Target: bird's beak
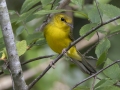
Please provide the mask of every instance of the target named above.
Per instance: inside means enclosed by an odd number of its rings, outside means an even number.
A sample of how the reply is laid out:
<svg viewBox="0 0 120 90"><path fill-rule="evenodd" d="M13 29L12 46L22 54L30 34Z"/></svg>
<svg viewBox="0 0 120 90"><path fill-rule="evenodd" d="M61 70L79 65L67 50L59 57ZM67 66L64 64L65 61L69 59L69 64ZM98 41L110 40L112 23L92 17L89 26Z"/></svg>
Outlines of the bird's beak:
<svg viewBox="0 0 120 90"><path fill-rule="evenodd" d="M74 29L73 24L67 23L65 23L73 29L73 27Z"/></svg>

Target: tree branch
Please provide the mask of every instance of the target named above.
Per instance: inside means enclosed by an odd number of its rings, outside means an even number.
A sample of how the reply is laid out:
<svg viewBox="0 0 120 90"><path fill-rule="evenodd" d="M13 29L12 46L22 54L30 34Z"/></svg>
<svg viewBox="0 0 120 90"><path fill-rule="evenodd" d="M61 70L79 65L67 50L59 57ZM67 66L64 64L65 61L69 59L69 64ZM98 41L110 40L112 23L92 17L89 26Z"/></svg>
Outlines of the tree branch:
<svg viewBox="0 0 120 90"><path fill-rule="evenodd" d="M39 75L41 76L38 76L34 81L33 79L33 83L32 81L28 86L28 90L29 90L41 79L52 66L49 64L47 68ZM52 63L53 66L65 53L66 52L64 52L60 54Z"/></svg>
<svg viewBox="0 0 120 90"><path fill-rule="evenodd" d="M2 30L2 32L6 48L9 62L9 67L11 72L12 78L14 82L13 87L15 90L27 90L27 86L24 80L22 71L21 66L19 61L19 57L16 50L16 44L15 46L14 36L13 34L11 25L8 12L5 0L0 0L0 22Z"/></svg>
<svg viewBox="0 0 120 90"><path fill-rule="evenodd" d="M120 18L120 16L116 16L118 17L115 17L107 21L102 23L91 29L91 30L81 37L80 37L76 40L72 42L70 46L69 45L68 49L72 46L73 46L79 42L80 41L87 36L101 27L107 24L116 20Z"/></svg>
<svg viewBox="0 0 120 90"><path fill-rule="evenodd" d="M25 65L26 64L40 59L47 58L54 56L55 55L48 55L46 56L42 56L28 60L22 63L21 65Z"/></svg>
<svg viewBox="0 0 120 90"><path fill-rule="evenodd" d="M94 77L106 69L115 64L119 62L120 62L120 60L117 60L111 64L100 70L96 73L90 76L82 81L78 83L73 87L70 89L72 90L78 86L79 85L83 83L93 77Z"/></svg>
<svg viewBox="0 0 120 90"><path fill-rule="evenodd" d="M73 46L81 40L90 34L95 31L99 28L107 24L120 18L120 16L116 16L118 17L115 17L103 23L102 23L99 25L95 27L90 30L88 31L90 32L88 32L83 36L74 41L70 44L68 48L66 48L65 52L63 52L53 61L52 65L54 65L66 52ZM34 83L37 83L46 73L52 66L51 65L47 65L49 66L37 77L34 81L29 84L28 89L29 90L36 84ZM93 73L93 75L94 75L94 74ZM92 75L92 77L93 77L93 76Z"/></svg>

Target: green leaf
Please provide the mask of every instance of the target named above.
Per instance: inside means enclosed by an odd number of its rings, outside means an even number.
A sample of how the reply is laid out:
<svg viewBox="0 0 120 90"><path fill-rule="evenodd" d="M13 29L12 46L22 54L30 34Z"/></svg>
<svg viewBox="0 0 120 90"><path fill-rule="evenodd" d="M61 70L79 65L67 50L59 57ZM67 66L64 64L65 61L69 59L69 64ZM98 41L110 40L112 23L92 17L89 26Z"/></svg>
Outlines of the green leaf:
<svg viewBox="0 0 120 90"><path fill-rule="evenodd" d="M101 40L99 44L97 46L95 50L95 54L96 54L98 58L106 51L110 48L110 41L106 38L102 40Z"/></svg>
<svg viewBox="0 0 120 90"><path fill-rule="evenodd" d="M94 85L95 89L96 89L100 87L101 87L102 84L106 82L106 80L109 80L107 79L109 78L100 80L95 86Z"/></svg>
<svg viewBox="0 0 120 90"><path fill-rule="evenodd" d="M118 64L115 64L111 66L102 72L106 75L106 76L112 79L119 80L120 80L120 68ZM109 59L107 59L104 65L104 67L105 67L111 64L112 62L113 64L113 61Z"/></svg>
<svg viewBox="0 0 120 90"><path fill-rule="evenodd" d="M71 0L72 3L76 5L74 6L77 6L80 11L83 7L84 1L85 0Z"/></svg>
<svg viewBox="0 0 120 90"><path fill-rule="evenodd" d="M106 86L110 86L114 84L115 82L116 84L116 80L111 80L108 78L104 79L103 79L98 82L95 86L96 89L102 87Z"/></svg>
<svg viewBox="0 0 120 90"><path fill-rule="evenodd" d="M0 60L0 70L4 70L2 68L2 66L5 62L2 60Z"/></svg>
<svg viewBox="0 0 120 90"><path fill-rule="evenodd" d="M34 44L38 46L39 45L40 46L46 44L46 42L45 38L40 38L42 39L36 40L38 41Z"/></svg>
<svg viewBox="0 0 120 90"><path fill-rule="evenodd" d="M17 47L17 51L19 56L23 55L26 51L27 47L26 41L24 40L17 42L16 47Z"/></svg>
<svg viewBox="0 0 120 90"><path fill-rule="evenodd" d="M84 18L88 19L88 16L85 12L81 11L72 11L74 12L74 16L82 18Z"/></svg>
<svg viewBox="0 0 120 90"><path fill-rule="evenodd" d="M95 90L108 90L105 88L111 88L111 86L114 87L113 85L118 81L114 80L111 80L107 78L108 79L103 79L98 82L95 86ZM114 90L114 89L110 89L113 90ZM117 89L115 89L115 90L116 90Z"/></svg>
<svg viewBox="0 0 120 90"><path fill-rule="evenodd" d="M3 48L6 46L2 43L0 43L0 51L4 49Z"/></svg>
<svg viewBox="0 0 120 90"><path fill-rule="evenodd" d="M60 9L58 10L41 10L35 13L35 14L42 15L54 13L58 13L64 11L69 11L64 9Z"/></svg>
<svg viewBox="0 0 120 90"><path fill-rule="evenodd" d="M75 89L72 90L90 90L90 88L89 87L81 86L80 87L76 87Z"/></svg>
<svg viewBox="0 0 120 90"><path fill-rule="evenodd" d="M38 33L29 34L26 39L27 43L29 44L38 40L43 40L44 39L43 34L42 32L36 32Z"/></svg>
<svg viewBox="0 0 120 90"><path fill-rule="evenodd" d="M9 10L9 15L13 15L16 14L16 11L12 10Z"/></svg>
<svg viewBox="0 0 120 90"><path fill-rule="evenodd" d="M85 35L88 31L95 27L97 24L87 24L83 26L80 30L80 34L81 36ZM86 37L84 37L88 40L96 33L94 32L92 33Z"/></svg>
<svg viewBox="0 0 120 90"><path fill-rule="evenodd" d="M6 48L3 48L1 59L7 59L8 55L7 54Z"/></svg>
<svg viewBox="0 0 120 90"><path fill-rule="evenodd" d="M0 39L0 51L4 49L3 48L5 47L4 41L2 36Z"/></svg>
<svg viewBox="0 0 120 90"><path fill-rule="evenodd" d="M43 7L49 4L51 4L49 3L53 0L41 0L42 5Z"/></svg>
<svg viewBox="0 0 120 90"><path fill-rule="evenodd" d="M120 25L117 25L117 26L110 28L110 35L112 33L119 32L120 30Z"/></svg>
<svg viewBox="0 0 120 90"><path fill-rule="evenodd" d="M7 69L3 70L3 71L5 75L9 75L10 73L8 69Z"/></svg>
<svg viewBox="0 0 120 90"><path fill-rule="evenodd" d="M39 0L25 0L25 1L22 6L21 11L21 13L23 13L27 11L31 8L36 4L41 1Z"/></svg>
<svg viewBox="0 0 120 90"><path fill-rule="evenodd" d="M94 90L120 90L120 88L113 85L109 86L107 86L101 87L97 89Z"/></svg>
<svg viewBox="0 0 120 90"><path fill-rule="evenodd" d="M115 6L108 4L99 4L101 11L102 9L103 14L107 15L109 18L112 18L120 15L120 9Z"/></svg>
<svg viewBox="0 0 120 90"><path fill-rule="evenodd" d="M100 23L101 20L100 17L99 13L96 7L97 6L94 7L90 10L88 12L88 16L89 20L93 23ZM102 17L102 13L100 9L99 8L100 12L100 13Z"/></svg>
<svg viewBox="0 0 120 90"><path fill-rule="evenodd" d="M19 17L17 14L17 12L13 10L9 10L9 12L11 23L13 23L17 21Z"/></svg>
<svg viewBox="0 0 120 90"><path fill-rule="evenodd" d="M108 3L112 0L98 0L98 2L103 4Z"/></svg>
<svg viewBox="0 0 120 90"><path fill-rule="evenodd" d="M19 26L16 31L16 35L18 36L19 35L23 32L24 28L24 26Z"/></svg>
<svg viewBox="0 0 120 90"><path fill-rule="evenodd" d="M22 14L21 14L17 22L18 23L22 21L26 22L27 18L32 17L30 16L35 14L33 14L36 10L36 8L37 10L39 6L37 6L35 7L27 12L26 12ZM32 19L31 18L31 20L32 20ZM30 21L30 20L29 19L29 21Z"/></svg>
<svg viewBox="0 0 120 90"><path fill-rule="evenodd" d="M107 56L107 51L108 50L104 51L98 59L97 62L97 66L99 66L106 60Z"/></svg>

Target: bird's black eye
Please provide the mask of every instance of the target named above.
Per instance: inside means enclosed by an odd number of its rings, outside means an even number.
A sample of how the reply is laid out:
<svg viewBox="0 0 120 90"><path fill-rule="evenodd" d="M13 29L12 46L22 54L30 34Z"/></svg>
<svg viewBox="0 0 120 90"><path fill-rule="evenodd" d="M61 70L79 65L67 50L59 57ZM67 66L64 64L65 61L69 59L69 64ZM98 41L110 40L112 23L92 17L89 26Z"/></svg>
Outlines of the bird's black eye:
<svg viewBox="0 0 120 90"><path fill-rule="evenodd" d="M65 20L62 16L61 21L65 21Z"/></svg>

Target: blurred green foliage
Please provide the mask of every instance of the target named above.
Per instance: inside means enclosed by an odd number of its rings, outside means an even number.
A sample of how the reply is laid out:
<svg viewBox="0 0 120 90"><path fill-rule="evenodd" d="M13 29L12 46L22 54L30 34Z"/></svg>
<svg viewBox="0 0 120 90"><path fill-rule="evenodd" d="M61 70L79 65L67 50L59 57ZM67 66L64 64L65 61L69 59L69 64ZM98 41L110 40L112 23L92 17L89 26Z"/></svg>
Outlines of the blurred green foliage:
<svg viewBox="0 0 120 90"><path fill-rule="evenodd" d="M75 27L73 31L75 38L78 38L79 34L78 33L79 31L81 36L85 35L86 33L94 27L101 23L101 19L94 1L91 1L94 3L87 3L85 2L90 0L71 0L69 6L75 9L76 10L68 10L64 9L56 10L56 8L59 4L60 0L57 0L54 2L52 10L51 9L53 1L54 0L7 0L8 10L9 8L9 14L10 16L17 47L18 52L21 60L21 62L23 62L32 58L35 58L39 56L43 56L48 55L55 54L49 47L46 43L44 36L42 32L43 31L36 31L41 24L42 26L42 24L47 17L47 14L56 13L63 12L61 11L72 12L74 15L74 27ZM47 74L37 83L36 84L33 88L32 90L68 90L72 87L77 83L81 81L88 76L79 70L77 67L64 57L65 60L62 60L55 64L56 68L54 69L49 70ZM106 25L99 29L98 28L98 32L104 34L105 36L94 49L89 52L88 55L92 55L94 52L95 56L92 57L97 57L98 59L97 64L97 68L98 70L110 64L116 60L120 59L120 44L119 40L120 36L119 34L120 30L120 21L118 20L117 20L112 23L110 23ZM120 71L119 64L115 64L98 75L101 79L102 80L96 80L95 87L94 85L94 90L119 90L120 88L114 85L119 81L120 81ZM112 18L120 15L120 5L117 4L120 3L120 0L96 0L99 2L98 5L103 22L107 21ZM22 66L24 71L30 70L35 68L46 63L43 67L44 68L45 68L48 61L52 60L57 57L56 56L56 54L54 57L46 59L42 59L38 61L35 61L26 65ZM87 81L78 87L73 90L90 90L93 80L93 79ZM5 47L1 31L0 32L0 55L2 58L3 51ZM40 68L41 69L36 69L38 73L27 80L28 84L38 76L44 70ZM85 38L88 40L92 39L91 38L95 33L96 32L94 32ZM2 66L3 62L4 61L0 61L0 65ZM1 71L1 66L0 69Z"/></svg>

